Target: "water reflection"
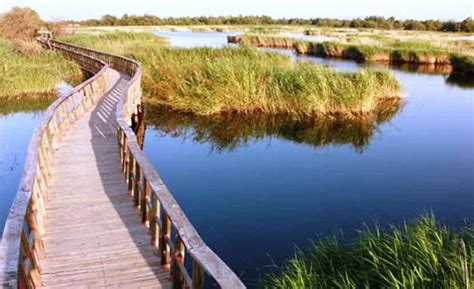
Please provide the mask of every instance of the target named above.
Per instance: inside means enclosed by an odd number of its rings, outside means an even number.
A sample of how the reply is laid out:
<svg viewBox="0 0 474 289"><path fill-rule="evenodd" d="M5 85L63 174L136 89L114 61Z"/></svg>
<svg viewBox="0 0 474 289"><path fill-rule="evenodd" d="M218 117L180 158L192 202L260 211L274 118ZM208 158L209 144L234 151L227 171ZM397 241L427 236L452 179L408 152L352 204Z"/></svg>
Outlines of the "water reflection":
<svg viewBox="0 0 474 289"><path fill-rule="evenodd" d="M181 31L158 31L154 33L158 36L167 38L171 46L176 47L190 48L195 47L203 47L201 46L220 48L228 45L227 40L227 36L232 35L237 35L241 33L235 32L203 32Z"/></svg>
<svg viewBox="0 0 474 289"><path fill-rule="evenodd" d="M55 91L40 93L31 93L23 95L20 95L9 97L0 98L0 115L7 115L19 112L41 112L47 109L50 104L59 96L64 95L70 92L74 88L69 83L62 81L57 84Z"/></svg>
<svg viewBox="0 0 474 289"><path fill-rule="evenodd" d="M274 137L285 139L300 144L304 144L316 147L332 145L350 145L357 151L362 151L369 143L379 125L388 121L400 111L403 105L401 99L393 99L380 105L373 116L350 120L324 119L316 119L296 120L286 116L245 115L233 114L216 117L197 116L193 114L177 113L164 106L148 106L146 116L147 124L152 126L155 130L174 137L190 138L199 143L209 143L213 151L233 150L241 146L249 144L265 138Z"/></svg>

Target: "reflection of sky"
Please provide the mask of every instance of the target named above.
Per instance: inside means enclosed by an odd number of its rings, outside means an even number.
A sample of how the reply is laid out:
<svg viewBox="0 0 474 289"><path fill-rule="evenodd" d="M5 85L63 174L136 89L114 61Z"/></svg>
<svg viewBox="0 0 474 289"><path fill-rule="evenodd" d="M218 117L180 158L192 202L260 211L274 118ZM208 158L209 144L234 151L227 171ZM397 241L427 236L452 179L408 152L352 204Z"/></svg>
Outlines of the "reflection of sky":
<svg viewBox="0 0 474 289"><path fill-rule="evenodd" d="M13 6L29 6L38 11L42 17L48 20L53 19L83 19L98 18L106 14L118 16L125 14L134 15L152 14L162 17L171 17L211 15L215 16L224 15L268 15L274 17L283 17L287 18L298 17L312 18L319 17L345 18L346 19L376 15L406 19L463 19L473 15L473 6L471 0L400 0L396 1L362 0L355 1L347 0L318 0L314 1L302 0L234 0L226 1L204 0L197 1L193 0L176 0L172 1L160 0L136 0L132 1L124 0L105 0L101 1L93 0L70 1L50 0L2 0L0 7L0 13L8 10Z"/></svg>
<svg viewBox="0 0 474 289"><path fill-rule="evenodd" d="M243 272L242 279L251 284L273 259L278 264L294 254L294 244L306 249L310 239L334 233L341 229L349 239L363 223L376 219L382 224L398 223L429 209L444 223L456 226L463 225L465 219L474 220L474 155L473 90L447 84L445 75L414 73L387 67L402 82L405 92L405 105L396 116L376 127L368 145L361 153L346 143L315 147L304 145L273 135L253 140L230 151L214 151L212 142L200 142L191 137L186 138L164 133L149 126L146 133L145 152L185 212L206 242L238 274ZM366 66L352 61L305 56L296 56L292 50L276 49L264 49L287 54L295 60L309 61L329 65L343 71L354 71ZM248 237L249 223L256 234ZM201 38L187 42L203 44Z"/></svg>
<svg viewBox="0 0 474 289"><path fill-rule="evenodd" d="M235 32L204 32L206 33L201 32L181 31L177 32L165 31L157 31L155 34L162 37L166 37L168 39L170 46L187 48L203 46L210 47L222 47L228 45L227 40L227 35L233 35L240 34Z"/></svg>
<svg viewBox="0 0 474 289"><path fill-rule="evenodd" d="M20 112L7 115L0 115L0 232L2 232L5 220L16 192L22 171L27 148L29 144L32 133L37 124L41 118L42 113L31 113Z"/></svg>

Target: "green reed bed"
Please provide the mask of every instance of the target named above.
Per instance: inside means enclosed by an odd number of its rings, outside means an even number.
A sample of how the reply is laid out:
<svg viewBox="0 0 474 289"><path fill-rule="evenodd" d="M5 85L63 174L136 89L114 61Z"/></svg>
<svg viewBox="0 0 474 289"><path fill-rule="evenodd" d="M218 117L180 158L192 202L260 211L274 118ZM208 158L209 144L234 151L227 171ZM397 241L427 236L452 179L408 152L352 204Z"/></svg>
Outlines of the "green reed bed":
<svg viewBox="0 0 474 289"><path fill-rule="evenodd" d="M452 65L454 74L461 74L472 75L474 68L474 57L456 52L449 51L448 49L436 46L426 41L391 41L382 46L378 45L351 44L331 41L323 42L304 41L287 37L252 35L249 34L240 36L229 36L227 40L231 43L236 43L261 47L294 48L297 53L317 56L341 58L355 60L365 62L379 62L400 63L423 64L446 65Z"/></svg>
<svg viewBox="0 0 474 289"><path fill-rule="evenodd" d="M286 56L274 53L265 53L250 47L214 49L210 48L200 48L190 49L165 47L162 40L151 34L114 33L98 35L80 35L67 37L63 40L126 55L139 61L144 65L143 84L148 103L166 105L177 111L193 113L199 115L216 115L226 113L261 113L290 115L297 118L313 115L339 115L350 116L369 113L385 98L400 98L401 90L399 82L390 74L386 72L366 70L354 73L342 72L323 66L306 63L294 63ZM153 39L149 44L145 39Z"/></svg>
<svg viewBox="0 0 474 289"><path fill-rule="evenodd" d="M232 112L248 114L258 112L270 114L283 114L297 117L307 117L313 115L353 115L370 113L382 99L400 97L400 85L394 77L386 72L368 70L355 73L339 72L332 68L306 63L294 63L288 57L274 53L264 53L248 47L216 49L207 48L189 49L180 49L162 48L151 56L133 52L131 56L141 61L148 70L143 81L151 103L167 105L176 110L186 112L192 112L199 115L212 115Z"/></svg>
<svg viewBox="0 0 474 289"><path fill-rule="evenodd" d="M40 52L26 55L17 51L12 43L0 37L0 99L4 99L13 98L25 100L36 98L40 98L43 96L56 91L57 84L62 80L72 84L78 84L82 79L82 74L79 66L72 62L64 59L61 54L45 50Z"/></svg>
<svg viewBox="0 0 474 289"><path fill-rule="evenodd" d="M280 271L269 275L264 278L262 287L267 288L415 288L472 288L474 281L472 277L474 273L474 226L469 226L457 232L437 223L433 215L424 215L399 227L391 227L385 230L377 226L364 228L352 243L345 245L335 238L328 238L316 243L307 251L298 250L294 258L288 261Z"/></svg>

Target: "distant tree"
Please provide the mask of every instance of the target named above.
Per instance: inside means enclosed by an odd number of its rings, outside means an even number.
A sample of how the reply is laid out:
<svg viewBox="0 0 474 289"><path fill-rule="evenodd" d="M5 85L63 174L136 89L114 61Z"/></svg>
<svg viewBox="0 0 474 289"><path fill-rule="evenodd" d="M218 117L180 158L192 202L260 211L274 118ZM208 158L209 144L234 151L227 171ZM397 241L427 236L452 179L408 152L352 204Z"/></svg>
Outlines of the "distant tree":
<svg viewBox="0 0 474 289"><path fill-rule="evenodd" d="M474 32L474 20L470 17L465 19L461 22L461 31L465 32L469 32L470 33Z"/></svg>
<svg viewBox="0 0 474 289"><path fill-rule="evenodd" d="M36 12L30 8L26 8L14 7L11 11L7 12L0 20L0 27L3 34L6 38L13 40L27 40L31 39L36 36L36 33L41 27L44 23Z"/></svg>

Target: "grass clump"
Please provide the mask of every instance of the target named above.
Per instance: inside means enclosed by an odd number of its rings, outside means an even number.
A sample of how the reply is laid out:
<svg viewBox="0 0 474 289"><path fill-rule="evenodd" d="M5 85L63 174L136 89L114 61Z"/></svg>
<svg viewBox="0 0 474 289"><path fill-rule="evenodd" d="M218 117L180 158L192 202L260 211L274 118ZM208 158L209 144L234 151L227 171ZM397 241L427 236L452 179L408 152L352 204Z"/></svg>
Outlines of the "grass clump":
<svg viewBox="0 0 474 289"><path fill-rule="evenodd" d="M329 238L314 244L312 248L307 252L298 251L295 257L288 262L280 273L274 273L267 276L262 284L264 288L413 288L471 288L474 284L472 277L474 273L474 226L467 227L460 232L454 232L446 227L438 225L433 215L424 215L399 227L392 226L388 230L384 230L377 226L375 228L365 227L357 238L349 245L343 245L335 238Z"/></svg>
<svg viewBox="0 0 474 289"><path fill-rule="evenodd" d="M452 54L451 57L451 61L453 68L453 74L469 76L473 77L474 73L474 56L458 54Z"/></svg>
<svg viewBox="0 0 474 289"><path fill-rule="evenodd" d="M13 43L1 37L0 38L0 100L4 101L14 98L26 100L39 97L56 91L57 84L62 80L72 84L79 83L82 79L82 74L78 65L63 58L60 53L44 50L39 53L25 55L16 50Z"/></svg>
<svg viewBox="0 0 474 289"><path fill-rule="evenodd" d="M64 40L89 47L93 47L128 56L140 61L144 65L143 86L149 103L167 106L177 111L193 113L197 115L216 115L230 113L241 113L246 114L257 113L290 115L295 118L301 118L313 115L337 115L350 116L368 113L375 109L380 100L400 96L401 85L392 75L386 72L367 70L353 73L341 72L331 68L307 63L294 63L286 56L275 53L265 52L249 47L215 49L211 48L199 48L189 49L163 47L163 41L151 34L114 33L101 35L82 35L66 37ZM154 44L144 43L143 38L157 38Z"/></svg>
<svg viewBox="0 0 474 289"><path fill-rule="evenodd" d="M355 73L341 72L331 68L307 63L294 63L288 57L274 53L264 53L249 47L242 47L237 49L230 48L218 49L205 48L193 49L176 49L164 48L152 55L132 54L150 70L144 77L144 83L150 97L149 101L155 104L167 105L178 111L191 112L200 115L212 115L226 113L241 113L248 114L258 112L262 113L291 115L297 118L307 117L313 115L353 115L369 113L375 108L380 99L400 96L400 84L390 73L378 71L363 71Z"/></svg>

